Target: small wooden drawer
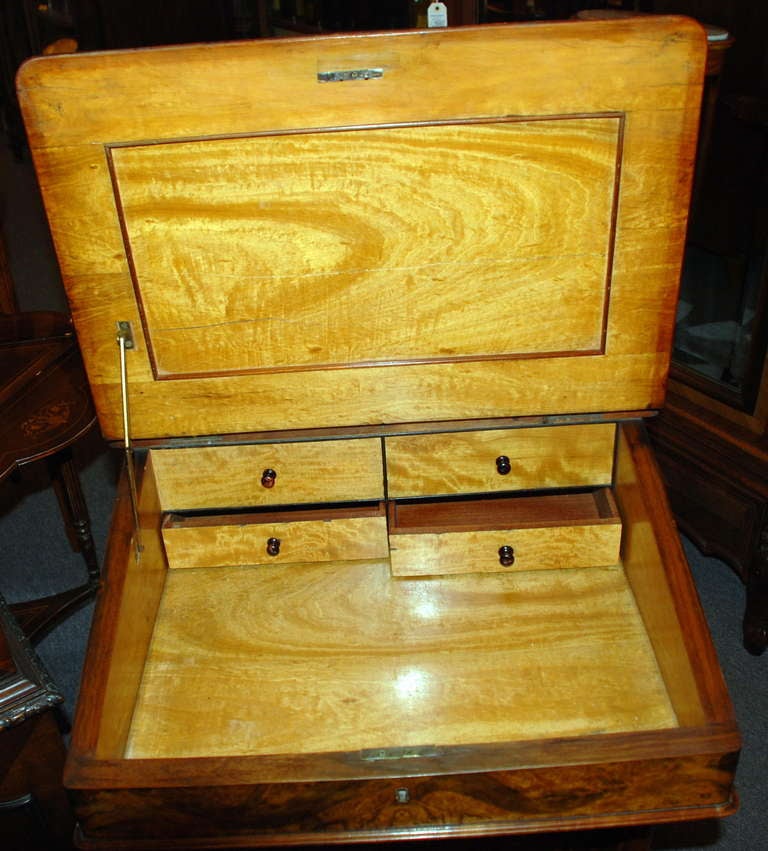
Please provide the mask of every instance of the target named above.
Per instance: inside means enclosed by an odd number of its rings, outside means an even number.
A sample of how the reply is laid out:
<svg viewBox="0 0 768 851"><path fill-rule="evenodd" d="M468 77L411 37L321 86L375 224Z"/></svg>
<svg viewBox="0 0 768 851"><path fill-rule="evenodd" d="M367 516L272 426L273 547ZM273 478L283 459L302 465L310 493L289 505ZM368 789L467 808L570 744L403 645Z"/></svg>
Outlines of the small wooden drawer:
<svg viewBox="0 0 768 851"><path fill-rule="evenodd" d="M151 450L161 507L167 511L332 502L381 500L384 494L381 446L378 438L359 439Z"/></svg>
<svg viewBox="0 0 768 851"><path fill-rule="evenodd" d="M592 487L611 484L615 427L612 422L531 428L474 431L444 434L431 434L389 437L385 440L388 489L389 498L480 493L514 490L583 487Z"/></svg>
<svg viewBox="0 0 768 851"><path fill-rule="evenodd" d="M386 517L383 502L372 506L321 510L304 510L197 517L167 516L163 523L162 534L169 568L200 568L265 564L304 563L386 558L388 553Z"/></svg>
<svg viewBox="0 0 768 851"><path fill-rule="evenodd" d="M402 503L390 503L389 513L391 570L394 576L403 576L541 570L615 565L620 561L621 521L610 490L604 488L592 492L465 501Z"/></svg>

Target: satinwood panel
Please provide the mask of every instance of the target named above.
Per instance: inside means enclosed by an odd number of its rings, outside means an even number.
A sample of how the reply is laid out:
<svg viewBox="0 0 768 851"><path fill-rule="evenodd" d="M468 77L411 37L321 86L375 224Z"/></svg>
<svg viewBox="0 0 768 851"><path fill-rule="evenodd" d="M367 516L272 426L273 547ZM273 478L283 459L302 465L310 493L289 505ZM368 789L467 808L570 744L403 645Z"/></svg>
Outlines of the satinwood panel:
<svg viewBox="0 0 768 851"><path fill-rule="evenodd" d="M468 431L466 432L392 436L385 439L388 491L390 498L477 493L515 490L595 486L609 484L612 480L615 426L612 422L551 427ZM498 465L498 458L507 458L508 468Z"/></svg>
<svg viewBox="0 0 768 851"><path fill-rule="evenodd" d="M406 579L392 579L388 561L170 571L134 715L126 756L133 758L298 753L433 745L437 746L675 727L675 716L621 568Z"/></svg>
<svg viewBox="0 0 768 851"><path fill-rule="evenodd" d="M609 287L609 264L621 120L615 117L496 122L284 135L117 148L110 152L148 339L158 377L237 373L247 371L568 352L595 353L602 348ZM565 298L574 308L553 318L552 303Z"/></svg>
<svg viewBox="0 0 768 851"><path fill-rule="evenodd" d="M151 450L161 506L165 510L182 510L253 506L283 505L298 503L380 500L384 495L384 475L380 440L374 438L345 441L311 441L291 443L275 443Z"/></svg>
<svg viewBox="0 0 768 851"><path fill-rule="evenodd" d="M310 517L288 511L263 517L256 515L179 519L169 518L163 529L163 537L169 568L186 568L293 563L358 559L387 558L389 551L386 520L382 506L371 507L305 512Z"/></svg>

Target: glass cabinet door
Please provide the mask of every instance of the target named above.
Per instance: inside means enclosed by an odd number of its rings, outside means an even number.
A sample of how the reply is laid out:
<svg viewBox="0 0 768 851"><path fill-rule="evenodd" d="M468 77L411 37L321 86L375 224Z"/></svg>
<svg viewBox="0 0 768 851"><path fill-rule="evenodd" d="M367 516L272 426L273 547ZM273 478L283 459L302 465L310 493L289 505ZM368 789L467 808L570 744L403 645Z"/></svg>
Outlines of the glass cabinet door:
<svg viewBox="0 0 768 851"><path fill-rule="evenodd" d="M766 303L768 292L768 100L727 94L718 101L710 145L703 163L700 152L677 318L673 360L673 377L739 410L750 412L754 407L762 373L767 341Z"/></svg>

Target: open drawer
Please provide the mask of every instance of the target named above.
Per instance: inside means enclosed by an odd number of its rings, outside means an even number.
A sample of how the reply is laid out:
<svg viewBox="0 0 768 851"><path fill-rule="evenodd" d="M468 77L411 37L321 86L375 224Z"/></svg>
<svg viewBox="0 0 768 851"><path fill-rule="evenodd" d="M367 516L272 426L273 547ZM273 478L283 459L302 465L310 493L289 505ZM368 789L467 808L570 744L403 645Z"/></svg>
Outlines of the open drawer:
<svg viewBox="0 0 768 851"><path fill-rule="evenodd" d="M143 552L137 562L131 541L131 514L124 487L109 548L108 583L97 614L66 782L74 790L85 847L147 836L191 845L302 841L526 831L676 820L728 813L734 806L732 782L739 742L729 702L641 423L620 423L611 492L600 497L611 528L617 510L622 536L620 560L597 566L440 576L393 577L387 557L281 564L235 564L177 570L166 566L157 483L150 459L143 471L140 499Z"/></svg>
<svg viewBox="0 0 768 851"><path fill-rule="evenodd" d="M601 488L584 492L452 501L391 502L389 511L390 557L393 574L397 576L421 576L472 573L509 572L514 566L515 572L566 568L612 566L619 563L621 521L609 489Z"/></svg>

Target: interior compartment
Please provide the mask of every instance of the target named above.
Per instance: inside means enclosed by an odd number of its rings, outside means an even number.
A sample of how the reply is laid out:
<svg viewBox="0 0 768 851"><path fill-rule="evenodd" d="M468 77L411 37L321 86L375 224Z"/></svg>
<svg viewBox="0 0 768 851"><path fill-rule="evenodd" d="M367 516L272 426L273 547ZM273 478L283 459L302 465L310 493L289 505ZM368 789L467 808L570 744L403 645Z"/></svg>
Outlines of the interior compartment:
<svg viewBox="0 0 768 851"><path fill-rule="evenodd" d="M168 575L124 754L130 758L312 753L430 745L440 746L668 728L677 721L626 578L619 567L503 575L392 579L387 560L271 567L173 571Z"/></svg>
<svg viewBox="0 0 768 851"><path fill-rule="evenodd" d="M187 568L268 564L385 558L388 554L387 525L383 503L358 506L240 513L225 515L220 514L197 516L168 515L163 522L162 533L169 568Z"/></svg>
<svg viewBox="0 0 768 851"><path fill-rule="evenodd" d="M398 576L439 575L462 573L565 569L617 565L620 559L621 520L609 488L599 488L586 491L521 495L491 498L389 502L390 555L393 574Z"/></svg>
<svg viewBox="0 0 768 851"><path fill-rule="evenodd" d="M565 516L591 516L601 525L623 529L621 560L612 566L412 578L392 577L388 559L166 569L161 511L151 456L143 469L140 500L143 550L137 562L129 549L129 519L123 518L123 590L114 630L124 632L108 665L112 686L106 689L96 745L102 756L128 759L303 754L399 747L451 747L472 744L669 730L704 721L706 713L656 538L654 510L642 496L647 472L636 465L647 449L632 445L621 427L613 489L566 495ZM167 520L185 534L217 527L211 517ZM563 495L540 496L537 512ZM359 509L375 516L380 509Z"/></svg>

